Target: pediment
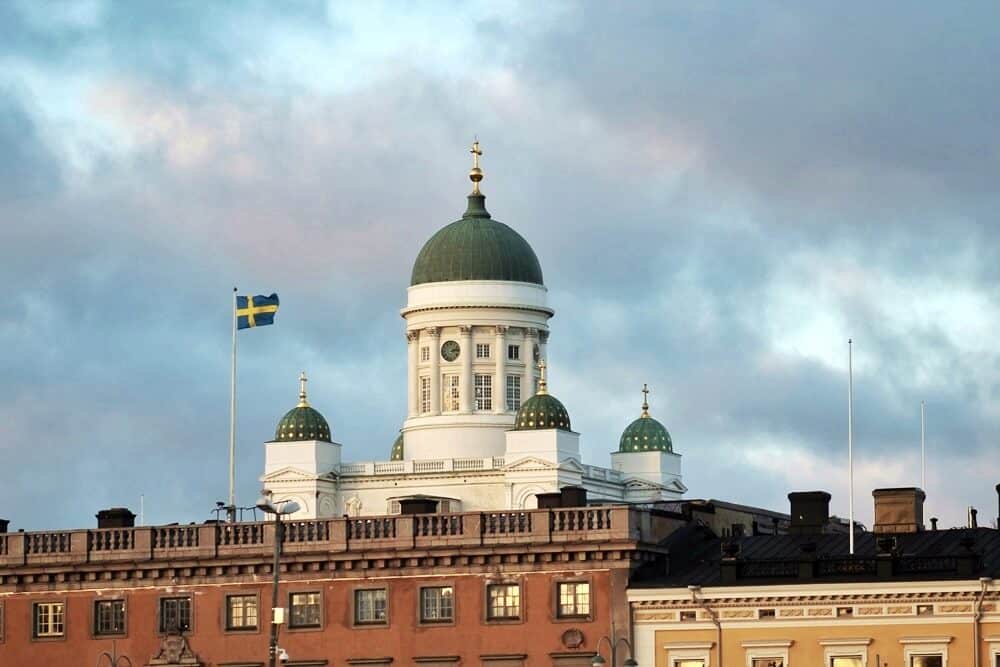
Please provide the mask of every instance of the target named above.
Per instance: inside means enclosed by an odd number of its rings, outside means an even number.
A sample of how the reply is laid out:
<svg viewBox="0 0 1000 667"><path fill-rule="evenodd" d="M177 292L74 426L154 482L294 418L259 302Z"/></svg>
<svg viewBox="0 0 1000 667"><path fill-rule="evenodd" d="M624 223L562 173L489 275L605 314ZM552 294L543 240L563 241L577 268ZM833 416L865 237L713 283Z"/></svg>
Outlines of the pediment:
<svg viewBox="0 0 1000 667"><path fill-rule="evenodd" d="M292 466L288 466L277 470L263 476L260 481L264 482L303 481L309 481L316 480L317 476ZM329 477L327 474L319 478L321 479Z"/></svg>
<svg viewBox="0 0 1000 667"><path fill-rule="evenodd" d="M558 469L558 465L550 461L536 457L529 456L518 460L504 466L504 471L509 472L549 470Z"/></svg>
<svg viewBox="0 0 1000 667"><path fill-rule="evenodd" d="M656 491L660 491L664 490L684 494L688 489L679 479L673 479L665 484L658 484L642 478L634 477L629 477L622 481L626 489L638 491L643 490Z"/></svg>

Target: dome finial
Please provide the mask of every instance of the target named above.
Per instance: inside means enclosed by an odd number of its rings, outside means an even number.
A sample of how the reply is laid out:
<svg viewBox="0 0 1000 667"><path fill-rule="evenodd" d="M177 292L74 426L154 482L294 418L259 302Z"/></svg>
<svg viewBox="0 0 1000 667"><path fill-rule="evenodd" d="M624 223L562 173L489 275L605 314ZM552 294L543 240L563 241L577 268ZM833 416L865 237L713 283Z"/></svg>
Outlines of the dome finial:
<svg viewBox="0 0 1000 667"><path fill-rule="evenodd" d="M474 142L470 151L473 157L473 166L469 173L469 177L473 184L472 195L480 195L479 183L483 180L483 172L480 167L479 160L483 153L479 146L478 137L475 137Z"/></svg>
<svg viewBox="0 0 1000 667"><path fill-rule="evenodd" d="M307 400L306 383L308 382L305 371L301 371L299 380L300 384L299 401L297 407L309 407L309 404Z"/></svg>
<svg viewBox="0 0 1000 667"><path fill-rule="evenodd" d="M543 359L538 362L539 376L539 382L537 394L539 395L543 395L547 394L547 375L546 373L547 365L544 359Z"/></svg>
<svg viewBox="0 0 1000 667"><path fill-rule="evenodd" d="M648 395L650 391L647 384L644 383L642 391L644 398L643 400L641 418L650 418L648 400Z"/></svg>

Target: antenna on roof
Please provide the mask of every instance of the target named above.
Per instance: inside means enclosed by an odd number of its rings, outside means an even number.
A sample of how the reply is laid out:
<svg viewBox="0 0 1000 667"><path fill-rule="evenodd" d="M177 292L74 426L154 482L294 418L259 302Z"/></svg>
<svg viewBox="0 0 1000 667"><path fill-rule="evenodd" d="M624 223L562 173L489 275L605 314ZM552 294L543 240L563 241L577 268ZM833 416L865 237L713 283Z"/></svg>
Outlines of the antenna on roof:
<svg viewBox="0 0 1000 667"><path fill-rule="evenodd" d="M139 525L144 527L144 494L140 494L140 502Z"/></svg>
<svg viewBox="0 0 1000 667"><path fill-rule="evenodd" d="M922 400L920 406L920 433L921 455L921 489L926 492L926 460L925 437L925 401Z"/></svg>
<svg viewBox="0 0 1000 667"><path fill-rule="evenodd" d="M849 478L849 551L850 555L854 556L854 488L853 465L853 386L852 339L848 339L848 345L849 361L848 414Z"/></svg>

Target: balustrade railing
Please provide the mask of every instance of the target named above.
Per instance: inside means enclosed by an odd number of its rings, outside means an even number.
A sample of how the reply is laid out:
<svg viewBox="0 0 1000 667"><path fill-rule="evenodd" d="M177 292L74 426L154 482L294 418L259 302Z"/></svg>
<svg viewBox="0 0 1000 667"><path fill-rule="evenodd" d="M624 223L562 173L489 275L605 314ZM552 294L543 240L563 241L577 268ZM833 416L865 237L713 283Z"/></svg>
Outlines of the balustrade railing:
<svg viewBox="0 0 1000 667"><path fill-rule="evenodd" d="M257 523L229 523L218 525L217 542L219 546L232 546L259 545L264 543L264 525Z"/></svg>
<svg viewBox="0 0 1000 667"><path fill-rule="evenodd" d="M354 519L347 519L347 537L349 540L354 539L381 539L394 538L396 534L395 518L389 517L380 517L378 518Z"/></svg>
<svg viewBox="0 0 1000 667"><path fill-rule="evenodd" d="M90 551L108 552L109 551L126 551L131 550L135 547L134 529L130 528L117 528L113 529L102 529L88 532L88 547Z"/></svg>
<svg viewBox="0 0 1000 667"><path fill-rule="evenodd" d="M199 532L197 526L166 526L153 528L152 539L152 545L154 549L177 548L190 548L199 546Z"/></svg>
<svg viewBox="0 0 1000 667"><path fill-rule="evenodd" d="M452 515L418 515L414 516L414 528L413 533L415 537L448 536L457 536L463 534L463 526L462 515L458 514Z"/></svg>
<svg viewBox="0 0 1000 667"><path fill-rule="evenodd" d="M496 512L496 513L484 513L482 523L484 535L527 533L531 531L531 514L527 512Z"/></svg>
<svg viewBox="0 0 1000 667"><path fill-rule="evenodd" d="M303 543L323 541L328 541L330 537L329 526L327 520L312 520L310 521L287 521L283 523L283 541L290 543Z"/></svg>
<svg viewBox="0 0 1000 667"><path fill-rule="evenodd" d="M48 532L44 533L26 533L25 551L29 554L45 554L66 553L70 552L71 546L71 532Z"/></svg>
<svg viewBox="0 0 1000 667"><path fill-rule="evenodd" d="M597 530L607 530L611 528L611 510L604 508L593 508L591 509L565 509L555 510L551 513L552 527L553 532Z"/></svg>

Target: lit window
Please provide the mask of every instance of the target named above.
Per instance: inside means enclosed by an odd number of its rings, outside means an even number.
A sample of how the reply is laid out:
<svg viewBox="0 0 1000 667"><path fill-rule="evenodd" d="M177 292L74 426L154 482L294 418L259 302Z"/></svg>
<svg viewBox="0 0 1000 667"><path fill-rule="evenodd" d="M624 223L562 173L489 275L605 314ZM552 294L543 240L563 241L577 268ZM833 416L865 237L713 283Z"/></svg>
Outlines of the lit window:
<svg viewBox="0 0 1000 667"><path fill-rule="evenodd" d="M558 617L567 617L588 616L590 612L590 585L586 582L565 582L558 584Z"/></svg>
<svg viewBox="0 0 1000 667"><path fill-rule="evenodd" d="M256 630L258 623L258 604L256 595L232 595L227 597L226 625L228 630Z"/></svg>
<svg viewBox="0 0 1000 667"><path fill-rule="evenodd" d="M387 618L386 611L386 589L366 589L364 590L356 590L354 595L355 623L360 624L384 624Z"/></svg>
<svg viewBox="0 0 1000 667"><path fill-rule="evenodd" d="M422 362L426 362L430 360L430 346L424 346L420 348L420 359Z"/></svg>
<svg viewBox="0 0 1000 667"><path fill-rule="evenodd" d="M189 630L191 622L191 597L178 597L176 598L161 598L160 604L159 633L183 632Z"/></svg>
<svg viewBox="0 0 1000 667"><path fill-rule="evenodd" d="M454 620L453 593L453 587L444 587L422 588L420 592L421 605L420 618L421 622L446 622Z"/></svg>
<svg viewBox="0 0 1000 667"><path fill-rule="evenodd" d="M113 635L124 634L125 630L125 604L124 600L97 600L94 606L94 635Z"/></svg>
<svg viewBox="0 0 1000 667"><path fill-rule="evenodd" d="M837 617L849 617L853 616L853 611L854 611L853 607L838 607L836 610Z"/></svg>
<svg viewBox="0 0 1000 667"><path fill-rule="evenodd" d="M316 627L320 626L321 597L319 592L307 592L305 593L292 593L290 596L290 612L289 627Z"/></svg>
<svg viewBox="0 0 1000 667"><path fill-rule="evenodd" d="M520 355L519 353L520 349L520 345L508 345L508 360L519 360Z"/></svg>
<svg viewBox="0 0 1000 667"><path fill-rule="evenodd" d="M917 605L916 610L917 615L920 616L933 615L934 611L934 608L932 604L923 604L921 605Z"/></svg>
<svg viewBox="0 0 1000 667"><path fill-rule="evenodd" d="M752 667L784 667L784 661L780 658L752 658Z"/></svg>
<svg viewBox="0 0 1000 667"><path fill-rule="evenodd" d="M508 375L506 379L506 407L508 411L515 411L519 409L521 404L521 377L518 375Z"/></svg>
<svg viewBox="0 0 1000 667"><path fill-rule="evenodd" d="M34 603L34 636L38 638L55 637L60 637L64 635L65 629L64 603L60 602L50 602L46 603Z"/></svg>
<svg viewBox="0 0 1000 667"><path fill-rule="evenodd" d="M673 663L673 667L705 667L705 661L701 659L695 659L693 660L678 660Z"/></svg>
<svg viewBox="0 0 1000 667"><path fill-rule="evenodd" d="M863 662L861 656L839 656L831 658L831 667L863 667Z"/></svg>
<svg viewBox="0 0 1000 667"><path fill-rule="evenodd" d="M492 375L484 374L476 374L474 379L475 381L475 388L476 410L483 411L492 410Z"/></svg>
<svg viewBox="0 0 1000 667"><path fill-rule="evenodd" d="M680 611L680 621L697 621L697 613L694 611Z"/></svg>
<svg viewBox="0 0 1000 667"><path fill-rule="evenodd" d="M910 661L910 667L943 667L943 657L940 655L921 655L919 656L911 656Z"/></svg>
<svg viewBox="0 0 1000 667"><path fill-rule="evenodd" d="M451 412L458 411L460 408L459 375L443 375L443 410Z"/></svg>
<svg viewBox="0 0 1000 667"><path fill-rule="evenodd" d="M431 381L430 377L420 377L420 413L428 413L431 409Z"/></svg>
<svg viewBox="0 0 1000 667"><path fill-rule="evenodd" d="M491 620L516 619L520 618L520 597L518 584L496 584L487 586L487 618Z"/></svg>
<svg viewBox="0 0 1000 667"><path fill-rule="evenodd" d="M478 343L476 346L476 359L486 359L490 358L490 344Z"/></svg>

